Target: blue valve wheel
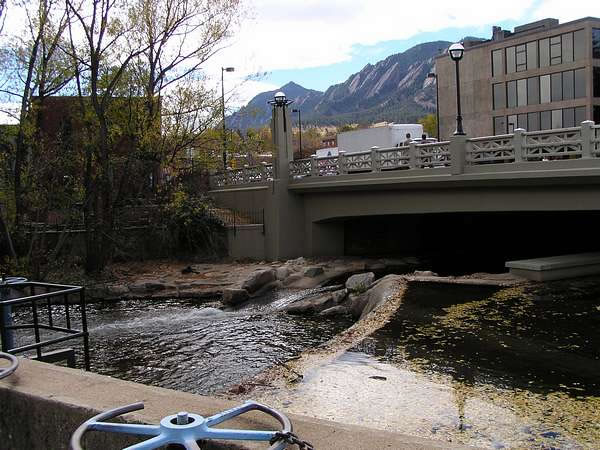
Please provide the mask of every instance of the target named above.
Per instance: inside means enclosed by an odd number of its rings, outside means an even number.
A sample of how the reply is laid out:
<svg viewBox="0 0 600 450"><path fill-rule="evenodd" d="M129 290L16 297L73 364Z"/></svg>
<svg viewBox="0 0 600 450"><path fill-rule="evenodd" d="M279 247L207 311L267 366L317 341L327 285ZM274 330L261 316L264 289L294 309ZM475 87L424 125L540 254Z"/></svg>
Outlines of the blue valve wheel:
<svg viewBox="0 0 600 450"><path fill-rule="evenodd" d="M0 368L0 380L12 374L18 367L18 359L14 355L7 353L0 352L0 359L7 359L10 363L10 367Z"/></svg>
<svg viewBox="0 0 600 450"><path fill-rule="evenodd" d="M196 441L216 439L221 440L271 441L276 435L293 432L292 425L288 418L280 412L261 404L249 400L244 404L206 418L196 414L184 412L164 417L158 425L131 424L115 423L105 421L127 413L143 409L143 403L136 403L107 411L93 417L78 427L71 437L70 446L71 450L82 450L81 439L85 433L92 430L145 436L151 437L137 444L130 446L122 450L150 450L169 444L179 444L190 450L201 450ZM216 428L211 427L250 411L261 411L276 419L281 424L282 429L275 431L247 430ZM278 439L267 450L283 450L288 445L284 439Z"/></svg>

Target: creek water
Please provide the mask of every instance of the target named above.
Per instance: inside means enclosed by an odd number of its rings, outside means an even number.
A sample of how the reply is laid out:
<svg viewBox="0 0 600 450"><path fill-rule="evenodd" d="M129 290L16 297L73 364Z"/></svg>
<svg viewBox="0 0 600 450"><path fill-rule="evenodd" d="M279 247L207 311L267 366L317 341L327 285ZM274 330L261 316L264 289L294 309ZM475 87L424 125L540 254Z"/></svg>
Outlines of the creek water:
<svg viewBox="0 0 600 450"><path fill-rule="evenodd" d="M534 286L502 289L417 283L409 285L402 304L388 324L339 357L307 371L302 381L283 388L266 388L253 393L256 399L289 412L487 448L600 448L600 280L593 278ZM351 324L349 319L289 316L280 310L287 304L315 291L278 291L255 300L235 310L223 311L219 301L149 300L127 300L89 305L88 312L93 371L114 377L196 393L214 393L225 390L271 366L327 341ZM18 336L18 343L26 343L32 336ZM17 310L16 319L27 313ZM55 306L58 317L61 306Z"/></svg>
<svg viewBox="0 0 600 450"><path fill-rule="evenodd" d="M283 392L265 392L263 400L297 413L431 438L489 448L600 448L600 285L597 281L578 280L533 288L492 289L469 286L445 286L423 283L410 285L402 305L388 324L336 359L308 371L301 382Z"/></svg>
<svg viewBox="0 0 600 450"><path fill-rule="evenodd" d="M288 303L316 291L304 290L299 292L283 291L273 292L254 300L235 310L224 311L220 301L150 300L128 300L89 304L87 309L92 371L122 379L195 393L209 394L225 390L273 365L284 362L310 347L316 347L350 325L350 321L292 316L280 310ZM20 334L16 342L20 345L31 342L32 335ZM83 361L81 345L73 341L67 345L75 347L79 362ZM16 321L28 318L25 310L17 313ZM61 316L62 305L54 307L55 316ZM78 318L78 308L74 307L74 317ZM45 337L53 337L49 332Z"/></svg>

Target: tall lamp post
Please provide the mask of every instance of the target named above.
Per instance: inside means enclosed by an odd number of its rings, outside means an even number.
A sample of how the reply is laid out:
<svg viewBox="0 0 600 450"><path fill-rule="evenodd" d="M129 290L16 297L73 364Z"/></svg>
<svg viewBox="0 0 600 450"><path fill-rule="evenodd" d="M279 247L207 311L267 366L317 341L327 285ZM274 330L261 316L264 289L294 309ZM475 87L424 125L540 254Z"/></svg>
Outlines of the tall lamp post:
<svg viewBox="0 0 600 450"><path fill-rule="evenodd" d="M438 76L437 74L432 72L433 73L428 73L427 77L435 79L436 89L436 114L437 136L438 141L442 139L440 138L439 109L439 89Z"/></svg>
<svg viewBox="0 0 600 450"><path fill-rule="evenodd" d="M301 160L303 158L302 149L302 131L301 116L301 112L299 108L295 109L291 109L293 113L298 113L299 134L299 150Z"/></svg>
<svg viewBox="0 0 600 450"><path fill-rule="evenodd" d="M222 73L222 113L223 143L223 169L226 170L227 168L227 156L226 149L227 141L226 134L225 111L224 88L224 72L232 72L235 70L234 67L221 67Z"/></svg>
<svg viewBox="0 0 600 450"><path fill-rule="evenodd" d="M450 46L448 51L451 59L455 62L456 68L456 80L457 102L457 115L456 119L457 125L454 135L465 135L462 124L461 106L460 99L460 89L459 66L459 62L462 58L464 53L464 48L462 44L458 43L455 43Z"/></svg>

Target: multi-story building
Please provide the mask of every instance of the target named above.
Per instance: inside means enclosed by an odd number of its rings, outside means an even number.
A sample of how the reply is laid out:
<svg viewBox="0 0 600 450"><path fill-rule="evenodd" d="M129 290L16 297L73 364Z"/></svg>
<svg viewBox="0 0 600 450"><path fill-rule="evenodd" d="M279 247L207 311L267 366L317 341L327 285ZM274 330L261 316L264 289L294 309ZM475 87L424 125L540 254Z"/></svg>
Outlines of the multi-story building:
<svg viewBox="0 0 600 450"><path fill-rule="evenodd" d="M584 120L593 120L600 124L600 19L588 17L562 24L555 19L547 19L517 27L511 32L494 27L492 40L464 42L465 52L460 64L461 107L465 132L471 136L511 133L516 127L531 131L576 126ZM440 134L444 140L456 130L456 87L455 64L446 53L436 58L436 70L439 87L439 100Z"/></svg>

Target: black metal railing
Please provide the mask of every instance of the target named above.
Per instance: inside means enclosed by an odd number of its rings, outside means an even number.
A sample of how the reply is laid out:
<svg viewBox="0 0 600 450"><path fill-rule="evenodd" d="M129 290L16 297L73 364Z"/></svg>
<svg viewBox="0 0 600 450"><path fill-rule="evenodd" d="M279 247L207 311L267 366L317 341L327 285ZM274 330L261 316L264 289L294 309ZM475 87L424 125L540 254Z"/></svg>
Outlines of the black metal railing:
<svg viewBox="0 0 600 450"><path fill-rule="evenodd" d="M238 227L245 225L262 225L262 233L265 234L265 209L248 209L246 210L220 209L215 208L211 209L211 213L219 219L224 225L233 229L234 234L236 234Z"/></svg>
<svg viewBox="0 0 600 450"><path fill-rule="evenodd" d="M36 350L36 359L44 360L42 349L55 344L79 338L83 339L83 346L85 370L90 371L89 338L87 325L85 291L83 287L79 286L64 285L36 282L25 282L10 286L26 294L29 290L29 295L7 300L0 301L0 317L5 317L5 310L18 305L31 307L31 323L9 324L0 319L0 335L2 339L2 352L16 354ZM9 348L8 343L12 341L8 336L15 330L26 330L33 329L35 342L30 344ZM69 301L71 296L77 296L80 309L81 321L81 329L73 328L70 307L72 306ZM64 318L66 326L59 326L55 324L53 309L60 304L64 304ZM40 330L52 331L64 334L63 336L42 340ZM45 310L47 322L40 322L40 315L45 314L40 310Z"/></svg>

